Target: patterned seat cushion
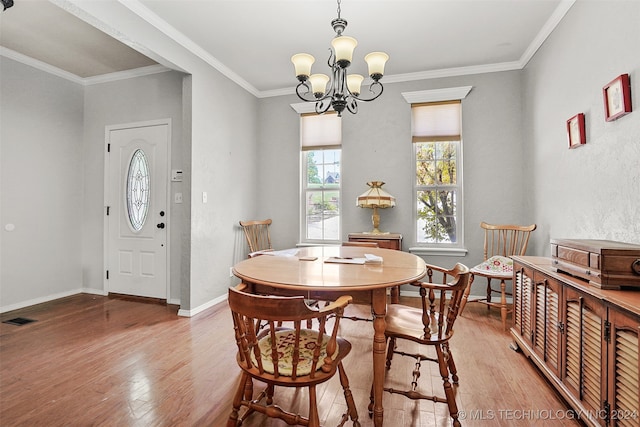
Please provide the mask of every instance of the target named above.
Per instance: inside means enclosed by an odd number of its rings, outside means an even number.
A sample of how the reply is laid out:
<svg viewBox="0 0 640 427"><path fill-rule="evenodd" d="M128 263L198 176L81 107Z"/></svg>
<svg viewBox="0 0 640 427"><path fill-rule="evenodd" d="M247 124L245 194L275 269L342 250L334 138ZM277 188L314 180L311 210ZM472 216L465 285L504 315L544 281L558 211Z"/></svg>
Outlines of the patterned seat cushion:
<svg viewBox="0 0 640 427"><path fill-rule="evenodd" d="M280 375L287 376L292 376L292 362L295 339L295 331L291 330L283 330L276 332L276 336L278 352L278 370ZM297 369L297 376L310 375L313 358L313 353L316 347L318 338L318 332L312 330L302 329L300 333L300 359ZM258 341L264 371L274 374L274 366L271 354L271 335L269 334ZM328 335L324 335L316 370L318 370L322 367L326 353L326 346L330 338ZM337 357L338 352L336 351L333 358ZM252 352L252 358L256 357ZM256 363L255 359L252 361Z"/></svg>
<svg viewBox="0 0 640 427"><path fill-rule="evenodd" d="M508 278L512 276L513 272L513 260L510 258L502 256L493 256L482 263L474 267L470 271L473 273L485 274L489 274L493 276L502 277Z"/></svg>

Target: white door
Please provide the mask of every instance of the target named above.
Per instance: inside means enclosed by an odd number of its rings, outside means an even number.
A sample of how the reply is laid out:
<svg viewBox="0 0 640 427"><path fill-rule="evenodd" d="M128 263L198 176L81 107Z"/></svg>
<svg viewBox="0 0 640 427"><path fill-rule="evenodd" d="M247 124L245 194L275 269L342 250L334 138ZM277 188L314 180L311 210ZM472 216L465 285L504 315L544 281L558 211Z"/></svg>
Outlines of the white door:
<svg viewBox="0 0 640 427"><path fill-rule="evenodd" d="M168 222L167 189L167 168L170 131L170 123L166 120L159 122L147 122L130 125L112 126L106 128L107 156L105 169L107 174L105 191L107 203L106 238L107 292L155 298L167 299L168 292L167 275L167 244Z"/></svg>

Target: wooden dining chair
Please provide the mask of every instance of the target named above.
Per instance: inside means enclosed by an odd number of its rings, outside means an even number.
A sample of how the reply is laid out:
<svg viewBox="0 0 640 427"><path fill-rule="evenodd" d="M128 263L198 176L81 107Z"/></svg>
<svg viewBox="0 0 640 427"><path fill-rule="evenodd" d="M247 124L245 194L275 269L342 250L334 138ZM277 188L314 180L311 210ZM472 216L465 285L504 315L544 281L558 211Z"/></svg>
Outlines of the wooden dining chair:
<svg viewBox="0 0 640 427"><path fill-rule="evenodd" d="M483 251L484 261L471 269L472 276L468 288L465 292L460 310L462 314L467 302L478 302L486 304L488 309L492 307L499 307L501 311L502 328L507 329L507 314L512 311L507 305L507 296L512 296L512 293L506 290L506 281L512 280L513 274L513 262L510 257L514 255L525 255L531 233L537 228L536 224L526 225L495 225L481 222L480 226L484 231L484 246ZM487 278L486 298L468 299L471 287L475 276L481 276ZM492 293L500 293L500 302L492 302ZM492 288L492 279L499 280L500 289Z"/></svg>
<svg viewBox="0 0 640 427"><path fill-rule="evenodd" d="M233 399L233 407L226 427L240 426L247 417L256 412L272 418L281 419L289 425L320 426L316 396L316 386L329 380L338 372L346 403L347 411L342 417L342 425L350 418L356 427L361 426L342 360L350 353L351 343L337 335L341 313L352 300L351 296L341 296L334 302L317 310L309 308L302 297L263 296L247 293L245 284L229 289L228 300L232 315L236 341L238 349L237 362L243 372ZM307 415L290 412L274 403L275 387L308 388L309 403ZM316 330L302 329L302 320L317 319L320 327ZM265 388L257 396L253 395L253 380L264 384ZM268 327L258 332L255 327L256 319L262 319L268 322ZM291 323L293 327L277 327L279 321ZM327 315L335 315L334 319L327 323Z"/></svg>
<svg viewBox="0 0 640 427"><path fill-rule="evenodd" d="M410 284L418 289L421 300L421 309L400 304L389 305L387 309L385 335L387 339L387 353L386 362L387 370L391 369L394 354L412 357L416 360L412 376L411 387L407 390L400 390L384 386L385 391L394 394L400 394L412 400L430 400L437 403L446 403L454 426L460 426L454 388L451 383L458 384L457 369L449 345L449 341L454 333L453 327L458 315L463 294L469 283L471 274L467 267L459 263L449 270L433 265L427 265L428 282L415 282ZM425 361L437 363L443 383L444 395L427 395L418 389L421 365ZM402 340L418 344L417 352L413 345L399 345ZM425 375L428 385L431 386L431 376ZM426 353L428 348L435 349L435 358L432 352ZM373 405L373 389L371 395L370 413Z"/></svg>
<svg viewBox="0 0 640 427"><path fill-rule="evenodd" d="M268 219L264 220L260 220L238 221L243 230L249 249L249 256L260 251L271 250L273 249L271 241L270 231L270 227L272 223L272 219Z"/></svg>

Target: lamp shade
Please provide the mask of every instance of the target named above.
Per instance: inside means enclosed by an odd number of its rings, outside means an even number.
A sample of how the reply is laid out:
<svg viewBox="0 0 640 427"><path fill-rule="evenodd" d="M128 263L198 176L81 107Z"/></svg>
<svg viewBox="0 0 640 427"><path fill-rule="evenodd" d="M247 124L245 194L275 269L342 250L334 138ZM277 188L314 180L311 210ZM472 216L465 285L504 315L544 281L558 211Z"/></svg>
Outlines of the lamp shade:
<svg viewBox="0 0 640 427"><path fill-rule="evenodd" d="M386 208L395 206L395 198L381 188L385 183L381 181L371 181L366 184L371 188L357 197L357 206L365 208Z"/></svg>
<svg viewBox="0 0 640 427"><path fill-rule="evenodd" d="M384 71L385 65L389 57L386 53L382 52L372 52L365 56L365 60L368 65L369 75L373 78L379 79L384 75Z"/></svg>
<svg viewBox="0 0 640 427"><path fill-rule="evenodd" d="M349 90L353 95L358 96L361 92L361 85L364 79L364 77L358 74L347 75L347 86Z"/></svg>
<svg viewBox="0 0 640 427"><path fill-rule="evenodd" d="M306 77L310 76L311 72L311 67L315 60L313 56L305 53L301 53L292 56L291 60L294 65L296 77L302 76L306 76Z"/></svg>
<svg viewBox="0 0 640 427"><path fill-rule="evenodd" d="M314 74L309 77L309 79L312 87L312 91L315 96L319 97L323 96L326 90L326 86L329 80L328 76L324 74Z"/></svg>
<svg viewBox="0 0 640 427"><path fill-rule="evenodd" d="M347 64L341 66L347 66L351 63L353 55L354 50L357 45L356 39L346 36L340 36L333 39L331 43L333 47L335 55L336 61L340 63Z"/></svg>

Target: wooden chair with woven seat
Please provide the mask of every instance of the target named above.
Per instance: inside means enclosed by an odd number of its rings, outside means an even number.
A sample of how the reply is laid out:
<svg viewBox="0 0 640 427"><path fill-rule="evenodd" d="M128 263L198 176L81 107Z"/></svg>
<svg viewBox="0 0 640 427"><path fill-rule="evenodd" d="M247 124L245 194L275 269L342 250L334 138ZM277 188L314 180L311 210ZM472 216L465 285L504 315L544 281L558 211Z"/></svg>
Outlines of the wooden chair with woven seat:
<svg viewBox="0 0 640 427"><path fill-rule="evenodd" d="M412 400L430 400L437 403L446 403L454 426L460 426L454 388L451 383L458 384L457 368L448 344L454 333L453 327L458 315L463 294L470 281L470 270L465 266L459 263L449 270L433 265L427 265L427 274L428 282L421 281L410 284L418 288L421 300L421 309L400 304L392 304L387 307L385 335L387 339L387 370L391 369L394 354L416 358L415 368L412 373L411 387L407 390L400 390L385 386L384 391L394 394L400 394ZM438 394L428 395L418 389L421 364L425 361L437 363L443 383L444 397ZM417 353L412 345L408 347L398 342L404 340L418 344ZM425 351L429 347L434 347L435 357ZM373 392L369 408L371 412L373 403ZM426 376L429 387L431 387L430 376ZM434 283L440 279L440 283Z"/></svg>
<svg viewBox="0 0 640 427"><path fill-rule="evenodd" d="M248 258L263 255L264 252L274 251L273 250L270 233L270 227L272 223L272 219L267 219L261 220L238 221L244 232L249 249ZM317 307L318 302L314 300L306 300L307 304L311 306ZM308 328L311 328L311 318L308 321Z"/></svg>
<svg viewBox="0 0 640 427"><path fill-rule="evenodd" d="M273 250L270 233L270 227L272 223L272 219L268 219L264 220L258 220L238 221L244 232L249 249L249 257L261 251L268 251Z"/></svg>
<svg viewBox="0 0 640 427"><path fill-rule="evenodd" d="M500 307L503 328L507 330L507 314L512 311L507 304L507 296L512 296L512 293L506 290L506 281L513 279L513 262L510 257L514 255L523 256L526 251L531 233L537 228L536 224L526 225L497 225L481 222L480 226L484 231L484 261L471 269L472 276L468 288L464 294L460 312L462 313L468 302L478 302L486 304L488 309L492 307ZM472 284L475 276L481 276L487 278L486 298L468 299ZM492 293L500 293L500 302L492 302ZM498 280L500 285L499 289L492 288L492 279Z"/></svg>
<svg viewBox="0 0 640 427"><path fill-rule="evenodd" d="M304 297L287 297L256 295L245 292L246 286L242 284L229 289L228 301L232 315L238 352L236 361L243 372L233 399L233 407L226 427L240 426L247 417L256 412L274 418L281 419L289 425L320 426L316 396L316 386L327 381L338 373L346 401L347 411L342 417L341 426L350 418L356 427L361 426L342 360L350 353L351 343L337 335L342 310L353 300L350 296L342 296L332 303L317 310L310 308L305 302ZM309 406L307 415L297 414L284 409L274 403L275 387L308 388ZM316 330L302 329L302 321L317 319L320 327ZM267 385L257 396L253 396L253 380ZM257 319L267 320L268 327L258 332L255 327ZM293 327L278 327L278 322L292 323ZM327 322L327 315L335 315L331 321ZM243 407L247 409L241 413Z"/></svg>

